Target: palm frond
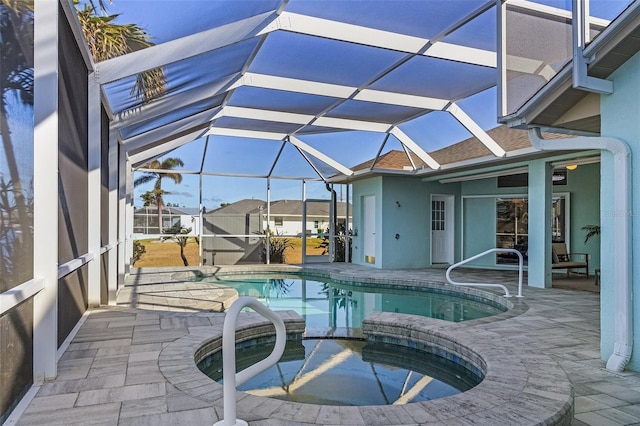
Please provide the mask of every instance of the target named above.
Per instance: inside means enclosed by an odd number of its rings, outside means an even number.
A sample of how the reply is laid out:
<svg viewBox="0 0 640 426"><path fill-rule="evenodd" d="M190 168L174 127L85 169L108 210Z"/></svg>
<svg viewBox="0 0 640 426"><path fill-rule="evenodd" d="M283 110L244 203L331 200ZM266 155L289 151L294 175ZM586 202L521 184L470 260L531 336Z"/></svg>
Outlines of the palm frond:
<svg viewBox="0 0 640 426"><path fill-rule="evenodd" d="M141 176L140 176L134 180L134 186L137 186L150 182L156 178L156 177L151 174L146 174Z"/></svg>
<svg viewBox="0 0 640 426"><path fill-rule="evenodd" d="M119 16L107 14L103 0L99 4L104 14L98 15L93 0L88 4L84 4L82 8L77 10L78 17L94 61L99 62L145 48L154 45L149 34L141 27L136 24L118 24L114 22ZM131 90L131 95L134 95L145 104L165 94L167 82L166 77L161 67L137 74L135 83Z"/></svg>

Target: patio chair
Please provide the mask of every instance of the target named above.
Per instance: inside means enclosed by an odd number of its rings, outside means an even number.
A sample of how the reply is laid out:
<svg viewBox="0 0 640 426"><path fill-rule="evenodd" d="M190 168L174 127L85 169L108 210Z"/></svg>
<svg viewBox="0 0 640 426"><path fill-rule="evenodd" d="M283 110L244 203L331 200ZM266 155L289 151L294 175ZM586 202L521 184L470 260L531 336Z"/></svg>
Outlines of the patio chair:
<svg viewBox="0 0 640 426"><path fill-rule="evenodd" d="M586 277L589 278L588 254L584 253L568 253L565 243L552 243L552 269L566 269L568 277L572 269L585 269Z"/></svg>

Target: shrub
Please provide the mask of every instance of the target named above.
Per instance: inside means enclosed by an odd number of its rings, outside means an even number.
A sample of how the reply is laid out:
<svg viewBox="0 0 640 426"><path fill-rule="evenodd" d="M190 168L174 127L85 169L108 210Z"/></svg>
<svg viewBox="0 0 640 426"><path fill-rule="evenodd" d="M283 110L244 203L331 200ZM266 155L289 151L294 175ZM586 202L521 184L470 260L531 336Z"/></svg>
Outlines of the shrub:
<svg viewBox="0 0 640 426"><path fill-rule="evenodd" d="M350 229L348 235L345 235L344 228L342 225L338 235L337 234L334 241L335 243L335 262L351 262L352 255L352 251L351 238L352 232ZM322 248L323 250L322 254L325 255L329 253L329 229L324 234L323 241L315 248ZM349 240L349 253L348 260L345 260L345 253L347 237Z"/></svg>
<svg viewBox="0 0 640 426"><path fill-rule="evenodd" d="M270 263L286 263L286 255L285 253L288 248L293 248L293 244L291 243L290 239L282 237L278 237L275 235L278 238L269 238L269 257ZM267 239L263 237L262 242L262 261L266 264L267 243ZM270 237L274 237L273 231L270 231Z"/></svg>
<svg viewBox="0 0 640 426"><path fill-rule="evenodd" d="M146 253L146 249L144 245L135 239L133 242L133 251L132 266L134 266L137 261L141 259L142 256Z"/></svg>

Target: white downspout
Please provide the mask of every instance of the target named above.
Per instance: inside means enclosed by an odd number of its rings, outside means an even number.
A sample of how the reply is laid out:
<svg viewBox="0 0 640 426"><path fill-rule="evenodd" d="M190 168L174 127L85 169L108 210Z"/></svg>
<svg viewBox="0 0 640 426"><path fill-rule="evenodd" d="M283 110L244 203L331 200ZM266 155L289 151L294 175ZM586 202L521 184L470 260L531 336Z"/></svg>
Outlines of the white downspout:
<svg viewBox="0 0 640 426"><path fill-rule="evenodd" d="M633 345L632 302L631 261L631 223L630 219L631 205L631 153L627 144L621 140L609 137L579 137L563 139L543 139L539 128L530 128L529 133L529 139L534 147L541 150L571 150L594 149L605 150L613 153L614 165L614 229L613 233L614 243L615 327L615 343L613 353L607 361L606 368L613 371L622 371L630 359Z"/></svg>

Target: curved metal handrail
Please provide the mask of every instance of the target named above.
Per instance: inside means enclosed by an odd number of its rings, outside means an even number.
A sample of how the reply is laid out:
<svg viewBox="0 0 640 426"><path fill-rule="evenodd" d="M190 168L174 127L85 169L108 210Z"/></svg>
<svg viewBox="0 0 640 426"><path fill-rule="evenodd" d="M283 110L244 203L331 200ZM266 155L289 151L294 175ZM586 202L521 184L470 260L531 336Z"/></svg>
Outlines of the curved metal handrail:
<svg viewBox="0 0 640 426"><path fill-rule="evenodd" d="M517 253L519 260L519 274L518 293L516 297L524 297L522 294L523 272L523 256L517 249L497 248L493 248L461 261L449 267L446 272L446 278L449 284L459 286L493 287L497 287L502 288L505 292L505 297L512 297L507 287L503 284L487 283L460 283L453 281L450 277L450 272L455 268L492 252L504 252Z"/></svg>
<svg viewBox="0 0 640 426"><path fill-rule="evenodd" d="M281 317L254 298L245 296L238 298L231 306L227 312L223 327L223 339L222 343L223 359L223 393L224 411L223 420L216 422L213 426L248 426L247 422L236 418L236 386L243 383L277 363L284 352L286 341L286 331L284 323ZM235 369L236 365L235 336L237 318L241 310L245 307L249 307L274 323L276 334L276 340L274 349L269 356L255 364L237 373Z"/></svg>

